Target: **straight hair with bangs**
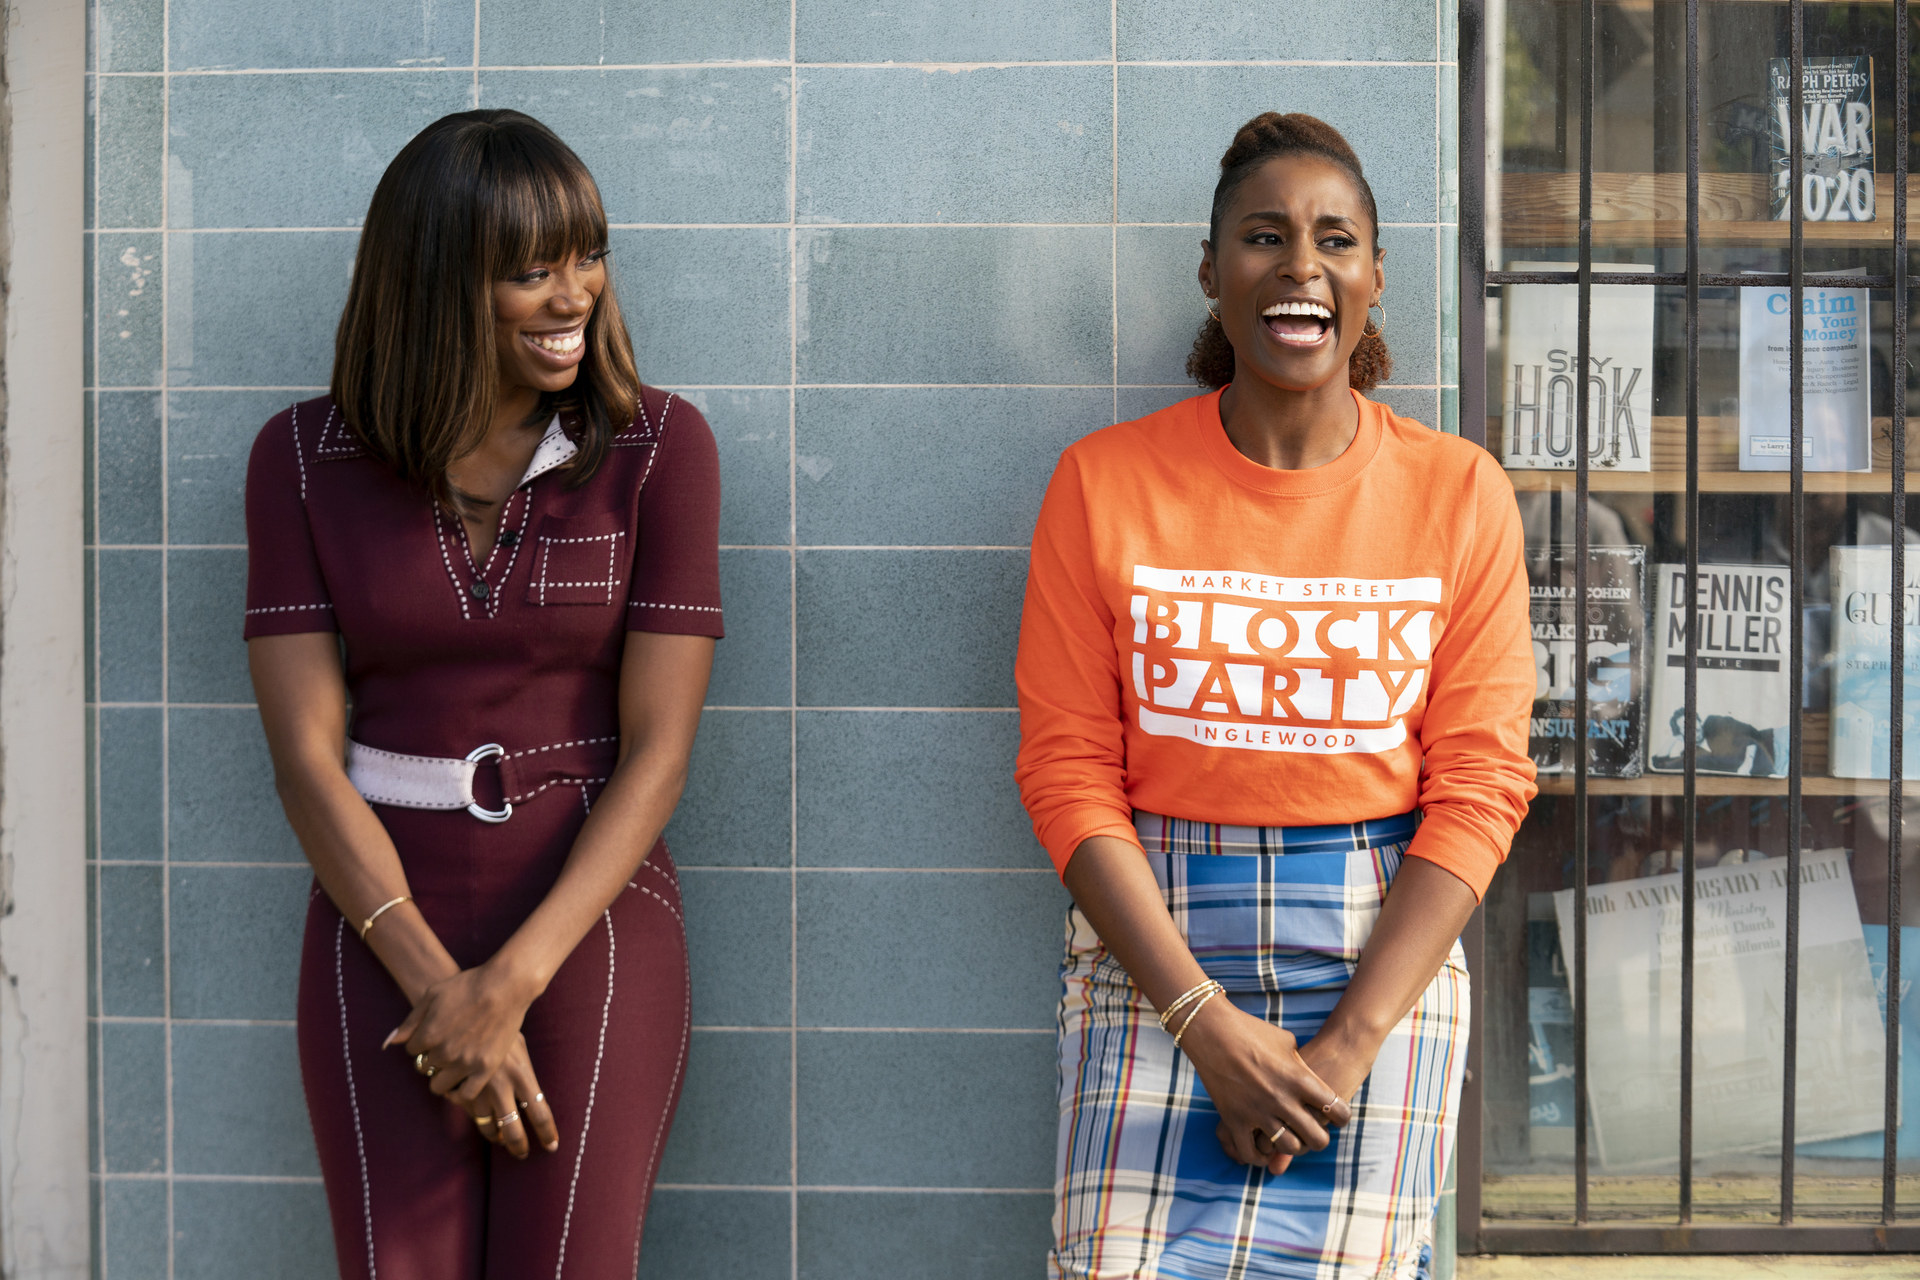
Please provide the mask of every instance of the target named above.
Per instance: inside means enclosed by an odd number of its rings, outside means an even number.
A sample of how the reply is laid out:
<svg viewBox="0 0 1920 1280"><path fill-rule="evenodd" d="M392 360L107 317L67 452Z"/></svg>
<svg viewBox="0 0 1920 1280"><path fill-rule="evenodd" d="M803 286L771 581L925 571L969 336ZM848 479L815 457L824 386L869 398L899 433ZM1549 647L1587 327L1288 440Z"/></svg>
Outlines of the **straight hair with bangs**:
<svg viewBox="0 0 1920 1280"><path fill-rule="evenodd" d="M371 199L337 336L330 394L352 433L367 451L456 511L482 504L452 487L447 467L479 446L493 419L499 373L494 337L492 286L540 264L606 247L607 220L596 185L583 163L551 130L525 113L500 109L449 114L420 131L389 164ZM569 486L585 482L604 458L612 436L632 421L641 388L628 335L609 279L588 319L579 373L570 389L541 397L535 420L557 412L579 451L569 465Z"/></svg>

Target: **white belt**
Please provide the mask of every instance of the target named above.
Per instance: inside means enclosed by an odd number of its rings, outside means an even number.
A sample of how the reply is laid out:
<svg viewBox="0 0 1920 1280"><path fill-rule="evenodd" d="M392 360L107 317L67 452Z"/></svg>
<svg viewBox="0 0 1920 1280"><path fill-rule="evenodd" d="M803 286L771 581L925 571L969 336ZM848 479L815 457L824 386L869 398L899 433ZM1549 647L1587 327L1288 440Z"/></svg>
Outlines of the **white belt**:
<svg viewBox="0 0 1920 1280"><path fill-rule="evenodd" d="M362 796L371 802L406 808L433 810L466 810L475 817L489 823L502 823L512 816L513 803L504 800L499 810L487 810L476 802L473 790L474 775L480 764L505 757L505 749L495 742L480 746L461 759L398 754L348 740L346 762L348 777Z"/></svg>

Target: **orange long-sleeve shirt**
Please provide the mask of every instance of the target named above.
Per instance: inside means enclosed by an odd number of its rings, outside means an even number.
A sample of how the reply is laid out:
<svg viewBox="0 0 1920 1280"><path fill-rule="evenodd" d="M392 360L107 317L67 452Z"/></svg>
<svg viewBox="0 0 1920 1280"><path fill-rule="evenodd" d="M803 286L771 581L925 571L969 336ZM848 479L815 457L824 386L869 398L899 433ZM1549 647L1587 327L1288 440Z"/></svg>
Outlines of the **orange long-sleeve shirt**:
<svg viewBox="0 0 1920 1280"><path fill-rule="evenodd" d="M1101 834L1136 842L1132 809L1233 825L1325 825L1424 811L1410 853L1442 865L1482 895L1536 791L1526 736L1535 683L1521 527L1510 484L1491 455L1469 442L1425 428L1357 395L1360 423L1353 444L1331 464L1305 471L1274 471L1241 456L1224 433L1214 392L1088 436L1065 452L1050 483L1034 535L1016 670L1022 726L1017 778L1038 837L1061 872L1082 840Z"/></svg>

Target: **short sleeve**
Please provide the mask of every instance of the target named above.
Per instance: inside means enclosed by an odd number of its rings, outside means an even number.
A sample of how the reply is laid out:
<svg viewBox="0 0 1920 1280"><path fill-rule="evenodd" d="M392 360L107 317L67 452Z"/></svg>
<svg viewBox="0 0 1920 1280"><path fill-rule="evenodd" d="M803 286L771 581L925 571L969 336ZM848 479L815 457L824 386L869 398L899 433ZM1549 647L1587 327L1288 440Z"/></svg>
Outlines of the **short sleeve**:
<svg viewBox="0 0 1920 1280"><path fill-rule="evenodd" d="M718 572L719 462L714 436L699 410L676 397L669 401L660 428L661 434L639 496L638 528L627 615L628 630L723 637L724 633Z"/></svg>
<svg viewBox="0 0 1920 1280"><path fill-rule="evenodd" d="M316 554L307 508L307 461L301 451L301 428L319 429L319 420L299 405L271 419L257 436L249 460L245 492L245 510L248 546L248 570L244 638L337 630L333 607Z"/></svg>

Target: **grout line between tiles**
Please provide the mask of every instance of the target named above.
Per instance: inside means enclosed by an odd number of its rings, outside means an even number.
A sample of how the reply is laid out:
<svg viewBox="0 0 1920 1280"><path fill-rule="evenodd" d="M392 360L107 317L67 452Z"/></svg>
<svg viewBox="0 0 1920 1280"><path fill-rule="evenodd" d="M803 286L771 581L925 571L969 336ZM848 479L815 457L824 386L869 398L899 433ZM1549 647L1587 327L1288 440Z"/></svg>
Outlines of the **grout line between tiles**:
<svg viewBox="0 0 1920 1280"><path fill-rule="evenodd" d="M1418 68L1435 66L1434 61L1379 59L1172 59L1011 60L978 62L938 61L800 61L795 58L611 64L479 64L477 57L474 65L196 68L155 72L95 72L99 77L189 79L323 75L346 76L414 75L428 77L504 72L562 73L569 72L692 72L760 69L905 71L949 73L1040 68L1102 68L1113 65L1129 68L1155 69Z"/></svg>
<svg viewBox="0 0 1920 1280"><path fill-rule="evenodd" d="M789 1145L788 1192L790 1280L800 1280L798 1193L799 1102L798 1097L798 1022L799 950L798 927L798 780L797 776L798 620L797 404L800 276L798 222L798 0L789 0L787 234L789 303L788 472L789 524L789 884Z"/></svg>
<svg viewBox="0 0 1920 1280"><path fill-rule="evenodd" d="M93 793L93 805L90 853L96 856L102 850L101 739L102 716L98 708L101 668L98 635L101 599L98 555L91 555L91 632L88 636L92 705L86 709L92 726L88 780ZM96 107L85 127L93 133L93 205L89 221L96 230L86 243L88 277L91 285L91 329L82 339L91 345L88 353L96 378L98 370L101 289L99 263L101 112ZM89 1030L94 1049L91 1084L95 1146L89 1166L95 1178L106 1172L107 1103L105 1085L106 1044L103 1033L97 1028ZM96 860L90 870L94 889L91 919L94 968L93 996L96 1013L104 1012L104 903L105 879ZM102 428L98 389L87 392L92 407L91 474L92 492L82 495L91 512L93 537L99 537L100 434ZM102 1278L110 1274L111 1260L107 1247L107 1202L102 1189L93 1242ZM97 14L90 13L91 63L99 71ZM90 84L96 104L100 101L101 82L96 74Z"/></svg>
<svg viewBox="0 0 1920 1280"><path fill-rule="evenodd" d="M1109 0L1111 100L1110 154L1110 333L1112 348L1111 378L1113 383L1111 421L1119 422L1121 321L1118 302L1119 176L1119 142L1120 122L1117 0Z"/></svg>
<svg viewBox="0 0 1920 1280"><path fill-rule="evenodd" d="M163 1034L164 1050L166 1200L168 1232L165 1266L168 1280L176 1280L178 1229L174 1189L174 1145L175 1129L172 1033L171 934L170 874L160 871L162 1008L170 1022ZM160 236L160 384L163 389L171 383L171 318L167 300L175 286L170 253L171 236ZM163 860L170 860L170 713L163 704L160 714L160 850ZM161 178L161 222L164 227L172 218L169 166L171 155L171 106L172 74L162 81ZM160 557L161 613L160 626L161 702L171 697L169 634L169 557L164 550ZM160 447L160 536L163 546L169 537L168 453L170 396L159 395ZM171 0L162 0L162 70L171 73Z"/></svg>

